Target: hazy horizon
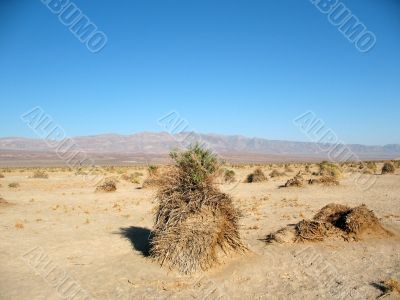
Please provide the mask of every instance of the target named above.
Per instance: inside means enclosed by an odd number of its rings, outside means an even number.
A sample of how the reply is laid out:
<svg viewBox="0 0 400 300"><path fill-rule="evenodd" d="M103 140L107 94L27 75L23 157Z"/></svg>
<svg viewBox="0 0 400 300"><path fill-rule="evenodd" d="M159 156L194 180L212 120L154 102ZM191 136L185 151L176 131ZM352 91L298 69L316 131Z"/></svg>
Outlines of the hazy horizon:
<svg viewBox="0 0 400 300"><path fill-rule="evenodd" d="M400 144L398 111L400 111L400 35L398 35L400 3L392 0L378 1L343 1L343 3L376 39L372 48L364 52L334 25L326 13L321 12L311 1L255 1L250 4L244 1L160 2L121 1L117 3L77 1L73 2L107 38L104 48L96 52L78 38L72 27L44 1L2 1L0 5L0 67L1 137L13 136L36 137L35 133L21 120L20 116L38 105L63 128L68 136L94 135L109 132L124 134L145 131L162 131L158 123L159 119L173 110L189 123L189 130L279 140L312 142L293 123L293 119L308 111L312 111L345 143L371 145Z"/></svg>

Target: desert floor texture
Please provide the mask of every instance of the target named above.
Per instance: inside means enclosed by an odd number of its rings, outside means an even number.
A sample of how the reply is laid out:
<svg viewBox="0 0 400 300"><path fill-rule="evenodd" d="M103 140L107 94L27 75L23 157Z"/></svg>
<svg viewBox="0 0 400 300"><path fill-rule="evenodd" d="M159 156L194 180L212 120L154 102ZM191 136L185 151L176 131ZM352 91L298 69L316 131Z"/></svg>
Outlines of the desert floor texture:
<svg viewBox="0 0 400 300"><path fill-rule="evenodd" d="M272 178L260 183L243 183L243 179L255 168L248 167L234 168L238 182L219 185L221 189L233 197L235 205L242 210L241 231L242 239L251 251L247 254L224 258L219 265L209 271L189 276L161 267L148 257L149 246L148 238L151 231L156 204L154 187L140 188L142 183L133 183L119 179L116 191L108 193L96 192L94 186L72 171L48 170L49 179L31 178L32 171L28 169L12 169L4 173L5 177L0 179L0 196L3 200L0 204L0 267L0 299L244 299L354 299L377 299L382 293L381 281L400 277L400 172L385 175L371 174L377 182L367 191L361 191L348 172L340 179L340 186L307 185L302 188L278 188L298 172L298 165L284 177ZM377 215L384 226L393 233L394 237L368 238L355 242L329 240L317 243L268 244L264 241L267 235L285 226L311 217L323 206L332 202L354 206L364 203ZM261 166L268 175L274 167ZM19 188L8 187L11 182L19 182ZM146 168L142 169L142 180L146 178ZM121 176L116 172L109 172L108 176ZM396 299L394 293L384 299Z"/></svg>

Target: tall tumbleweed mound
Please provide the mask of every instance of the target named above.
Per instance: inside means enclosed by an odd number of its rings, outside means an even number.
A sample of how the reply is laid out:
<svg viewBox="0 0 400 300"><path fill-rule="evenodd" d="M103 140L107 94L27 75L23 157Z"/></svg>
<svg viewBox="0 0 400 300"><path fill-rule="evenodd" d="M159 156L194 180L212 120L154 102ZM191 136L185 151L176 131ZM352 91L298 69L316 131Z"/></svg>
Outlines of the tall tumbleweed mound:
<svg viewBox="0 0 400 300"><path fill-rule="evenodd" d="M280 243L312 241L322 241L327 238L338 238L346 240L358 240L370 235L378 237L384 237L392 235L380 223L379 219L375 216L374 212L368 209L365 204L352 208L344 205L331 203L325 206L310 220L303 220L294 225L290 225L277 231L267 236L267 241L271 242L275 241Z"/></svg>
<svg viewBox="0 0 400 300"><path fill-rule="evenodd" d="M196 145L185 152L170 154L176 164L160 176L159 185L157 193L158 206L156 214L154 229L154 236L152 240L151 256L161 264L186 274L208 269L218 262L219 255L231 252L241 252L247 250L240 240L238 223L240 214L238 210L234 207L230 196L219 191L214 184L219 166L217 159L211 152Z"/></svg>

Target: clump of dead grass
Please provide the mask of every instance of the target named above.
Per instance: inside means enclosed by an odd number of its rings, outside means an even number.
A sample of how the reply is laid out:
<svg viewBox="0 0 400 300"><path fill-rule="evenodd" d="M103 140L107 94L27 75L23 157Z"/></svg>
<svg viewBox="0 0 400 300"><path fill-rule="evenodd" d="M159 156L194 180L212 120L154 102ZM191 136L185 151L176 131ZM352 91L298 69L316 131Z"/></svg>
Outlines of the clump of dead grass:
<svg viewBox="0 0 400 300"><path fill-rule="evenodd" d="M328 176L338 178L341 176L342 172L341 168L337 165L337 164L326 161L324 161L319 164L319 170L318 175L323 176Z"/></svg>
<svg viewBox="0 0 400 300"><path fill-rule="evenodd" d="M380 299L390 295L396 294L397 297L399 297L400 293L400 282L397 280L393 278L391 278L391 279L380 282L382 287L382 294L377 298Z"/></svg>
<svg viewBox="0 0 400 300"><path fill-rule="evenodd" d="M116 180L110 178L106 178L103 182L96 187L96 192L113 192L117 190Z"/></svg>
<svg viewBox="0 0 400 300"><path fill-rule="evenodd" d="M5 177L4 174L0 173L0 178L4 178Z"/></svg>
<svg viewBox="0 0 400 300"><path fill-rule="evenodd" d="M229 169L225 169L224 171L223 178L224 182L227 183L231 183L236 181L236 175L234 171L234 170Z"/></svg>
<svg viewBox="0 0 400 300"><path fill-rule="evenodd" d="M332 176L322 176L322 177L318 179L321 184L325 186L336 186L340 184L336 177Z"/></svg>
<svg viewBox="0 0 400 300"><path fill-rule="evenodd" d="M231 197L219 191L214 184L219 167L219 163L215 155L196 144L188 150L180 153L175 152L170 155L175 160L175 165L171 167L160 176L157 198L158 204L150 253L153 258L161 264L186 274L208 269L218 262L219 254L224 253L245 251L246 247L242 244L239 234L239 222L240 213L233 205Z"/></svg>
<svg viewBox="0 0 400 300"><path fill-rule="evenodd" d="M300 172L296 175L296 176L288 180L284 185L284 187L303 187L304 185L304 179Z"/></svg>
<svg viewBox="0 0 400 300"><path fill-rule="evenodd" d="M286 173L282 172L279 172L279 171L275 169L268 175L272 178L286 176Z"/></svg>
<svg viewBox="0 0 400 300"><path fill-rule="evenodd" d="M267 178L264 173L260 168L258 168L254 170L253 173L249 174L246 179L246 182L249 183L262 182L267 180Z"/></svg>
<svg viewBox="0 0 400 300"><path fill-rule="evenodd" d="M33 173L32 178L36 178L45 179L49 178L49 175L43 170L37 170Z"/></svg>
<svg viewBox="0 0 400 300"><path fill-rule="evenodd" d="M393 174L395 171L395 169L392 163L388 162L385 162L382 168L381 173L382 174Z"/></svg>
<svg viewBox="0 0 400 300"><path fill-rule="evenodd" d="M346 240L358 240L368 235L383 236L389 236L392 234L384 228L373 212L367 208L364 204L353 208L339 204L331 203L322 208L311 220L303 220L293 226L289 226L267 236L267 241L270 242L274 241L279 242L288 242L288 237L290 242L322 241L326 238L340 238Z"/></svg>
<svg viewBox="0 0 400 300"><path fill-rule="evenodd" d="M17 182L13 182L9 183L8 187L11 188L19 188L20 186L21 185Z"/></svg>
<svg viewBox="0 0 400 300"><path fill-rule="evenodd" d="M122 180L124 180L135 184L139 184L140 182L140 178L143 174L139 172L135 172L130 174L125 173L120 176Z"/></svg>

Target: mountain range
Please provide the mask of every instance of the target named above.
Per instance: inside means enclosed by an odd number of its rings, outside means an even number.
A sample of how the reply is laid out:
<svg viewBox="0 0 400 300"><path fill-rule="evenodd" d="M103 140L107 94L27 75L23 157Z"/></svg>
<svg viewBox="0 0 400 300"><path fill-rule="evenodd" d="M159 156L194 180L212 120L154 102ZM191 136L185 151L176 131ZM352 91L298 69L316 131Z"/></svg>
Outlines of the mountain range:
<svg viewBox="0 0 400 300"><path fill-rule="evenodd" d="M331 147L326 145L309 142L299 142L276 140L271 140L260 138L251 138L239 135L206 134L191 132L185 132L173 135L166 132L143 132L130 135L106 134L74 137L68 142L74 143L76 148L85 153L90 154L98 161L101 157L115 159L119 162L128 161L133 157L135 162L142 157L146 157L146 161L152 161L156 156L162 161L173 148L182 148L194 142L204 143L209 148L228 160L245 162L315 160L327 158L327 152L323 150ZM54 158L55 148L48 145L45 140L19 137L0 138L0 165L7 165L7 162L32 161L41 161ZM361 159L393 159L400 156L400 144L394 144L370 146L371 145L349 144L346 149Z"/></svg>

